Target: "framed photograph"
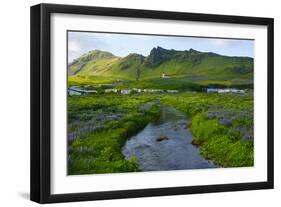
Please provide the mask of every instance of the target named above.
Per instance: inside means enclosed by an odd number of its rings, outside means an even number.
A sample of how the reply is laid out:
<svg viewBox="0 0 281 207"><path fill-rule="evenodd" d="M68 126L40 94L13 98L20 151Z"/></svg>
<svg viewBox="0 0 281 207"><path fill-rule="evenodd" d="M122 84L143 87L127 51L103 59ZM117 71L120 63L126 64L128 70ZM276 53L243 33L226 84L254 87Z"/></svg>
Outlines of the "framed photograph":
<svg viewBox="0 0 281 207"><path fill-rule="evenodd" d="M217 192L273 188L273 19L269 18L187 13L160 11L45 4L31 6L31 200L42 203L94 200Z"/></svg>

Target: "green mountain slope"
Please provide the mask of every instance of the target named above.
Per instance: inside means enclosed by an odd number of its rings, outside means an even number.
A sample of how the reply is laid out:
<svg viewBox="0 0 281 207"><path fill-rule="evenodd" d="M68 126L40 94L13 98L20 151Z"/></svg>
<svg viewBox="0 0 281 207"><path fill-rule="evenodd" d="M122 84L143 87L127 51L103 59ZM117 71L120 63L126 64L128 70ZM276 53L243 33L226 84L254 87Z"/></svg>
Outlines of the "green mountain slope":
<svg viewBox="0 0 281 207"><path fill-rule="evenodd" d="M89 53L83 55L72 62L68 68L68 75L72 78L81 78L99 77L102 79L111 79L109 80L119 79L131 81L143 81L161 78L163 73L168 75L172 79L184 78L184 79L196 82L225 81L229 81L239 83L252 83L253 75L253 58L245 57L232 57L224 56L213 53L200 52L192 49L184 51L169 50L159 47L157 47L152 49L150 53L147 57L137 54L131 54L123 58L114 56L114 55L108 52L97 50L90 51Z"/></svg>
<svg viewBox="0 0 281 207"><path fill-rule="evenodd" d="M77 59L74 60L68 67L68 74L69 76L76 75L83 75L87 76L92 74L96 74L105 72L106 70L110 70L115 63L115 62L119 60L119 58L108 52L106 52L98 50L93 50L83 55Z"/></svg>

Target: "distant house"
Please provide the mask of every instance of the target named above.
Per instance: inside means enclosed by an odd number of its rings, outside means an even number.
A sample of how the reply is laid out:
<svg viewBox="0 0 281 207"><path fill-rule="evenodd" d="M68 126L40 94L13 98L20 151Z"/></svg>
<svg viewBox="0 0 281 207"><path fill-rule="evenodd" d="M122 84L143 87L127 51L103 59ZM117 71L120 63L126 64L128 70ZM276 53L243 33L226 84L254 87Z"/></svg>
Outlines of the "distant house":
<svg viewBox="0 0 281 207"><path fill-rule="evenodd" d="M72 96L75 95L80 95L83 93L72 90L68 89L67 93L68 91L68 95Z"/></svg>
<svg viewBox="0 0 281 207"><path fill-rule="evenodd" d="M123 89L125 90L121 90L121 94L129 94L133 91L129 89L127 90Z"/></svg>
<svg viewBox="0 0 281 207"><path fill-rule="evenodd" d="M105 93L117 93L118 91L118 89L105 89Z"/></svg>
<svg viewBox="0 0 281 207"><path fill-rule="evenodd" d="M207 91L207 93L245 93L245 92L244 90L234 89L229 89L231 88L227 89L212 88L208 88Z"/></svg>
<svg viewBox="0 0 281 207"><path fill-rule="evenodd" d="M168 93L178 93L178 90L167 90Z"/></svg>
<svg viewBox="0 0 281 207"><path fill-rule="evenodd" d="M95 90L85 90L86 95L87 93L90 94L97 94L99 92Z"/></svg>
<svg viewBox="0 0 281 207"><path fill-rule="evenodd" d="M143 89L143 92L148 93L153 93L164 92L164 90L158 89Z"/></svg>
<svg viewBox="0 0 281 207"><path fill-rule="evenodd" d="M170 76L166 74L163 73L162 76L162 78L170 78Z"/></svg>
<svg viewBox="0 0 281 207"><path fill-rule="evenodd" d="M84 90L79 88L75 86L72 87L68 88L68 93L70 96L75 95L90 94L96 94L99 92L95 90Z"/></svg>

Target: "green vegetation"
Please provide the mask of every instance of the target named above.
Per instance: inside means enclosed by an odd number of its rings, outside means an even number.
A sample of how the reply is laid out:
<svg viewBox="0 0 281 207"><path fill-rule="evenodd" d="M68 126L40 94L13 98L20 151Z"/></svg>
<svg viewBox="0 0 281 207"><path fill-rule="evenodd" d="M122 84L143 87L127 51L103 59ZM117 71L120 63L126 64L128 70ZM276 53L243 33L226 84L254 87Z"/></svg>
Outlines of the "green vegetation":
<svg viewBox="0 0 281 207"><path fill-rule="evenodd" d="M69 65L68 70L70 81L69 85L93 84L97 81L103 81L110 80L112 81L121 80L138 85L156 85L163 88L167 85L166 82L160 80L163 73L169 75L174 86L180 80L179 87L186 89L190 86L199 85L203 86L217 84L226 86L237 85L248 85L253 83L253 59L246 57L232 57L224 56L213 53L207 53L196 51L192 49L185 51L167 50L160 47L152 49L150 53L147 57L137 54L130 54L123 58L117 57L108 52L95 50L83 55L75 60ZM97 76L101 79L96 79ZM135 83L136 81L140 83Z"/></svg>
<svg viewBox="0 0 281 207"><path fill-rule="evenodd" d="M225 167L253 166L254 162L253 135L253 97L249 94L245 95L229 94L184 93L186 94L163 96L162 101L167 104L171 105L188 114L192 117L191 131L194 135L193 144L199 146L202 154L207 159L211 159L216 163Z"/></svg>
<svg viewBox="0 0 281 207"><path fill-rule="evenodd" d="M129 160L125 160L121 152L122 147L127 139L146 126L151 121L158 118L159 114L159 106L153 101L155 97L147 96L101 96L93 96L90 95L81 97L68 97L68 133L72 133L75 137L74 141L69 141L68 156L68 174L72 175L77 174L105 173L124 172L131 172L138 171L137 159L133 158ZM88 125L97 127L89 130Z"/></svg>
<svg viewBox="0 0 281 207"><path fill-rule="evenodd" d="M110 83L114 81L116 79L108 77L89 76L87 76L79 75L77 76L69 76L68 79L68 86L89 85L102 84L106 83Z"/></svg>
<svg viewBox="0 0 281 207"><path fill-rule="evenodd" d="M68 156L68 174L114 173L115 172L130 172L139 171L137 158L133 157L129 160L125 160L121 150L127 139L142 129L150 122L159 117L159 100L164 104L170 105L186 113L192 117L192 123L190 129L194 136L193 143L199 147L203 156L207 159L212 160L219 165L227 167L253 166L254 159L253 138L253 98L251 94L214 94L188 92L179 94L156 94L146 95L142 94L128 95L97 95L75 96L68 98L68 133L76 134L73 141L69 141ZM96 126L90 130L88 126Z"/></svg>
<svg viewBox="0 0 281 207"><path fill-rule="evenodd" d="M151 121L158 118L160 113L159 105L164 104L172 106L189 115L192 119L190 130L194 136L192 143L200 148L201 154L207 159L213 160L217 164L224 167L254 166L253 131L253 96L251 88L253 87L253 59L246 57L229 57L211 53L206 53L193 50L184 51L168 50L158 47L152 49L147 57L137 54L131 54L123 58L115 56L108 52L93 50L73 61L68 67L68 86L78 86L82 89L89 90L94 90L99 93L94 95L68 96L68 174L112 173L117 172L130 172L139 171L137 158L133 157L129 160L125 160L121 151L127 139L141 130ZM149 94L133 92L137 94L123 95L115 93L109 94L104 89L147 89L178 90L177 94L160 93L156 94ZM241 88L246 89L246 93L201 93L205 89L210 87L219 88ZM166 74L169 78L162 78L162 74ZM165 140L163 136L159 141Z"/></svg>

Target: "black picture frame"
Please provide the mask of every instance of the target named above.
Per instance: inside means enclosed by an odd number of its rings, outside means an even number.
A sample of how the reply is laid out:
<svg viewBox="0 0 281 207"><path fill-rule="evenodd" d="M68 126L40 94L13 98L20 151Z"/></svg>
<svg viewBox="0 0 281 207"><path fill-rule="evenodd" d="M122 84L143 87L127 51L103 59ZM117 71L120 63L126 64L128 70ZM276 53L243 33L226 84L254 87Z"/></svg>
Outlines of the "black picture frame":
<svg viewBox="0 0 281 207"><path fill-rule="evenodd" d="M31 159L30 190L30 200L41 203L81 201L110 199L127 198L153 196L159 196L187 194L249 190L262 189L271 189L274 185L274 158L273 135L274 107L273 103L274 83L273 73L274 51L274 20L269 18L221 15L188 13L161 11L128 9L80 6L48 4L40 4L31 7L31 60L31 148L30 155ZM50 104L51 99L50 82L51 77L50 64L51 53L50 46L50 35L51 29L50 17L52 13L60 13L122 17L145 18L171 20L191 21L198 22L211 22L256 25L262 25L267 26L268 41L267 54L267 64L268 82L267 89L268 95L267 99L268 107L268 117L267 124L268 128L267 141L267 181L263 182L255 182L231 184L226 184L195 186L175 187L114 191L98 192L91 192L67 194L51 194L50 172L51 168L50 151L51 147L50 138L51 123Z"/></svg>

